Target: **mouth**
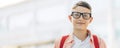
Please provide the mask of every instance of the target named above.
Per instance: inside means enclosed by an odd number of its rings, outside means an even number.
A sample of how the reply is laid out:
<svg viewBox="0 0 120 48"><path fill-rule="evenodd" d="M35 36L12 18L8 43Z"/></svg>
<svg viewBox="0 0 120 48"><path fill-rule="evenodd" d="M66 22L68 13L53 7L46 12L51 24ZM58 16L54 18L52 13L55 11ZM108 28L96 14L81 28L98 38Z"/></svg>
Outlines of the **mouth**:
<svg viewBox="0 0 120 48"><path fill-rule="evenodd" d="M86 23L80 22L76 23L82 25Z"/></svg>

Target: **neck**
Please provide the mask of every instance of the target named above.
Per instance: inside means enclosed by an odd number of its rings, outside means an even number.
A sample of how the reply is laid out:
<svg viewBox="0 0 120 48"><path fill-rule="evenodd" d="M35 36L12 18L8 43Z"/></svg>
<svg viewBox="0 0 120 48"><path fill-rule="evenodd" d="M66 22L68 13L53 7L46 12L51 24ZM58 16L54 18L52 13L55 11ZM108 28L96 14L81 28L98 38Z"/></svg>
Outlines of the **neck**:
<svg viewBox="0 0 120 48"><path fill-rule="evenodd" d="M73 33L78 39L82 40L82 41L86 39L87 35L87 29L85 30L74 30Z"/></svg>

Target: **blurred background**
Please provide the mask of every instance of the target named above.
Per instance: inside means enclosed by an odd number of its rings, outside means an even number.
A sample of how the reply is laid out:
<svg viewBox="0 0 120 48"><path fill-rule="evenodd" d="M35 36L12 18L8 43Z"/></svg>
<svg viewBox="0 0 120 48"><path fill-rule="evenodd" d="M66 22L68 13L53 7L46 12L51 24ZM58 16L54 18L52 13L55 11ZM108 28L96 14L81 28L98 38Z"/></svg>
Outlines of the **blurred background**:
<svg viewBox="0 0 120 48"><path fill-rule="evenodd" d="M72 6L80 0L0 0L0 48L54 48L54 43L55 39L59 38L61 36L72 32L72 25L68 18L68 15L70 15ZM120 14L120 0L83 0L89 3L92 7L92 11L93 21L88 28L89 29L95 34L96 34L105 40L106 44L107 44L107 48L120 48L119 43L120 45L120 20L119 22Z"/></svg>

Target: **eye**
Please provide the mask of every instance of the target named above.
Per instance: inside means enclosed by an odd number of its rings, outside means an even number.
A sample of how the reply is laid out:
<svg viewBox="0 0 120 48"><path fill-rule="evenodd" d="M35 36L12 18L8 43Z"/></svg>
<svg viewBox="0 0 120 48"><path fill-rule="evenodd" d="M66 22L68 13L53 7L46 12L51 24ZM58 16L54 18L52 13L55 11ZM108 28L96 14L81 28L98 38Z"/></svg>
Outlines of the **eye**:
<svg viewBox="0 0 120 48"><path fill-rule="evenodd" d="M73 18L78 19L80 16L80 14L76 12L75 12L72 14Z"/></svg>
<svg viewBox="0 0 120 48"><path fill-rule="evenodd" d="M79 13L73 13L73 16L79 16Z"/></svg>
<svg viewBox="0 0 120 48"><path fill-rule="evenodd" d="M88 18L91 16L87 13L85 13L84 12L83 17Z"/></svg>

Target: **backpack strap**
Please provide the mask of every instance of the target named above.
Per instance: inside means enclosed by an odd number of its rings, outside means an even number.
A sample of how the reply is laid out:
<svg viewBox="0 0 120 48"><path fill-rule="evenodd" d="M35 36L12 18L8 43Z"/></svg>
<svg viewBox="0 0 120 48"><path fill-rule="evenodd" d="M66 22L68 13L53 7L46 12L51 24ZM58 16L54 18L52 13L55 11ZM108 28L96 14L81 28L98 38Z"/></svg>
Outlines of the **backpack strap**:
<svg viewBox="0 0 120 48"><path fill-rule="evenodd" d="M63 48L64 43L67 38L69 35L65 35L67 36L63 36L60 43L60 48Z"/></svg>
<svg viewBox="0 0 120 48"><path fill-rule="evenodd" d="M95 35L93 35L94 44L95 48L99 48L99 46L98 37Z"/></svg>
<svg viewBox="0 0 120 48"><path fill-rule="evenodd" d="M98 37L95 35L93 35L93 39L95 48L99 48L99 46ZM60 48L63 48L64 43L66 39L67 39L69 35L65 35L67 36L63 36L60 43Z"/></svg>

